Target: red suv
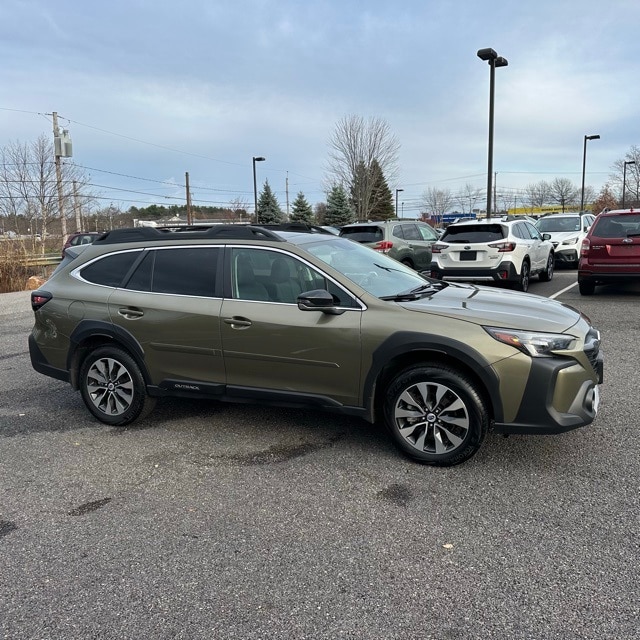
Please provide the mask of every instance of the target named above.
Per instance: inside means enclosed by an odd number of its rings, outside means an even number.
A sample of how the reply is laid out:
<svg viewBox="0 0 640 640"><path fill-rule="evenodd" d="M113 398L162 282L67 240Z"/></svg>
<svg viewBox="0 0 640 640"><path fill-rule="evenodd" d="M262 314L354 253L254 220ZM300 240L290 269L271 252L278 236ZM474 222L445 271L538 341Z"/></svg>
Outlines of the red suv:
<svg viewBox="0 0 640 640"><path fill-rule="evenodd" d="M627 209L604 211L597 216L581 246L578 270L578 284L581 295L593 295L596 285L625 281L637 281L640 277L640 210Z"/></svg>
<svg viewBox="0 0 640 640"><path fill-rule="evenodd" d="M68 236L66 241L63 246L62 253L62 257L65 258L65 251L68 247L80 245L85 244L90 244L94 242L103 233L93 232L75 232Z"/></svg>

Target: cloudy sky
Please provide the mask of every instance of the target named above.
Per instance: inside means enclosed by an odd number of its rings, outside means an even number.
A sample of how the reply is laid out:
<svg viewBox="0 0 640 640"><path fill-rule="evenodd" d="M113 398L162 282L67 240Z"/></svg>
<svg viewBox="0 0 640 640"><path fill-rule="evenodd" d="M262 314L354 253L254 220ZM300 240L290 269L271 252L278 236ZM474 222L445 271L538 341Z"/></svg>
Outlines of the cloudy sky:
<svg viewBox="0 0 640 640"><path fill-rule="evenodd" d="M489 85L489 66L476 57L477 49L491 47L508 60L510 66L496 70L494 159L498 190L516 194L530 183L564 176L580 186L584 135L600 134L601 139L588 142L586 182L597 190L608 180L614 162L623 158L632 145L640 145L640 37L640 2L633 0L495 0L491 4L474 0L297 0L112 0L103 3L84 0L1 0L0 5L0 144L34 141L40 134L52 135L51 112L56 111L73 138L74 162L86 168L105 206L184 203L184 173L189 171L193 202L223 206L238 198L253 207L252 156L267 157L257 165L259 187L267 178L284 209L287 180L290 202L300 190L312 204L323 201L329 139L338 121L349 115L382 118L400 142L399 177L390 187L405 189L400 195L405 215L416 215L423 192L430 187L460 190L467 184L486 189Z"/></svg>

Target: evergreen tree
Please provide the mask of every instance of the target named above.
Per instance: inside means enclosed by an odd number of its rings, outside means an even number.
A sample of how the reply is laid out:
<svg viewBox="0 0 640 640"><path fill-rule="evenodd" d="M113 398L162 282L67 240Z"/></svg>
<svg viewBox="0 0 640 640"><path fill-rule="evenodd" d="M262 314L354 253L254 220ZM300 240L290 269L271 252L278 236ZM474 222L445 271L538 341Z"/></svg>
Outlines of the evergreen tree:
<svg viewBox="0 0 640 640"><path fill-rule="evenodd" d="M292 212L290 218L291 222L302 222L311 224L315 220L311 206L306 199L302 191L300 191L292 204Z"/></svg>
<svg viewBox="0 0 640 640"><path fill-rule="evenodd" d="M258 209L256 213L256 224L277 224L282 222L284 215L273 192L267 180L265 180L264 188L260 194L258 201Z"/></svg>
<svg viewBox="0 0 640 640"><path fill-rule="evenodd" d="M333 187L328 195L326 211L324 217L324 224L336 227L340 227L353 222L355 217L354 212L350 205L348 197L343 187L339 185Z"/></svg>
<svg viewBox="0 0 640 640"><path fill-rule="evenodd" d="M392 193L385 178L382 170L376 160L373 160L370 170L371 177L373 185L372 189L371 204L369 215L372 220L387 220L395 217L395 210Z"/></svg>

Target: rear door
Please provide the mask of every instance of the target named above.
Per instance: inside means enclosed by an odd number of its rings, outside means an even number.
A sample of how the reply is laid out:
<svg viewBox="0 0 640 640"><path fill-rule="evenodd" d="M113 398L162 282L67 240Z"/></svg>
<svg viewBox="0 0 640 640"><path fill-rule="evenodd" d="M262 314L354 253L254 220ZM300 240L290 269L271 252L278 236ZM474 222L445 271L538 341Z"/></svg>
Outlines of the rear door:
<svg viewBox="0 0 640 640"><path fill-rule="evenodd" d="M420 225L417 223L401 223L394 226L393 235L397 237L402 237L409 248L411 257L416 269L426 269L430 267L432 256L432 246L437 238L435 232L422 231L423 226L428 227L428 225ZM399 236L400 231L402 235Z"/></svg>
<svg viewBox="0 0 640 640"><path fill-rule="evenodd" d="M181 381L196 381L216 385L224 383L224 368L222 355L219 318L222 301L217 289L216 279L222 263L223 247L204 247L182 246L146 250L143 258L122 286L114 291L109 300L109 311L112 322L132 334L144 350L146 363L155 384L163 383L172 388Z"/></svg>

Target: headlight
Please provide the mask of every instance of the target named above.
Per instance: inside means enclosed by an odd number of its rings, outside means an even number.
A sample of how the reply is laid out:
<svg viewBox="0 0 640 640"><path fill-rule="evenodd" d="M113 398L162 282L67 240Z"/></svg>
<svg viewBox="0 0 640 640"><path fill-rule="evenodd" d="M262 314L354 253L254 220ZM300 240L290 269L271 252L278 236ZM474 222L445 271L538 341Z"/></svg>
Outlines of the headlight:
<svg viewBox="0 0 640 640"><path fill-rule="evenodd" d="M578 237L576 236L577 237L573 237L565 239L562 243L562 245L575 245L578 241Z"/></svg>
<svg viewBox="0 0 640 640"><path fill-rule="evenodd" d="M513 347L532 357L546 357L554 355L554 352L570 349L575 345L576 338L562 334L532 332L493 327L483 327L492 337L498 341Z"/></svg>

